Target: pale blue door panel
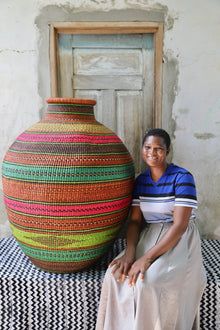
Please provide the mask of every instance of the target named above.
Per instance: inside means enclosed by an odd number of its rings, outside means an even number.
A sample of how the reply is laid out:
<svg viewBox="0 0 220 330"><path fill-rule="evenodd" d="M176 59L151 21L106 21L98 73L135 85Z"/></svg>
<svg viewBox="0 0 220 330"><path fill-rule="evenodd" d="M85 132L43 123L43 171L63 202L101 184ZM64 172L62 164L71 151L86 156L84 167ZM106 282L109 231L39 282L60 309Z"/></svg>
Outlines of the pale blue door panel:
<svg viewBox="0 0 220 330"><path fill-rule="evenodd" d="M58 46L59 50L59 73L60 95L64 97L71 97L94 98L97 102L95 113L97 119L117 133L125 143L135 160L136 172L140 172L142 165L140 151L140 147L143 133L148 128L152 126L152 119L154 96L154 41L153 34L78 35L71 35L59 34Z"/></svg>

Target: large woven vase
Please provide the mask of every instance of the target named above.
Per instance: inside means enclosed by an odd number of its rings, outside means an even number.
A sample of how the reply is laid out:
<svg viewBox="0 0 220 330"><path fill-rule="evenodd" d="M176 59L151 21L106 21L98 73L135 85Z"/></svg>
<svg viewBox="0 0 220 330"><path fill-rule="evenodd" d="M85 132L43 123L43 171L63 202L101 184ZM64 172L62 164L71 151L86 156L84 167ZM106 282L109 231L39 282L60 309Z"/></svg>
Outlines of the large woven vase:
<svg viewBox="0 0 220 330"><path fill-rule="evenodd" d="M132 158L120 139L109 129L95 120L93 109L96 102L92 100L51 98L48 101L48 109L43 119L20 135L6 153L3 163L3 187L5 202L13 234L24 252L36 266L48 271L62 273L74 272L90 266L106 252L115 238L128 214L133 186L134 170Z"/></svg>

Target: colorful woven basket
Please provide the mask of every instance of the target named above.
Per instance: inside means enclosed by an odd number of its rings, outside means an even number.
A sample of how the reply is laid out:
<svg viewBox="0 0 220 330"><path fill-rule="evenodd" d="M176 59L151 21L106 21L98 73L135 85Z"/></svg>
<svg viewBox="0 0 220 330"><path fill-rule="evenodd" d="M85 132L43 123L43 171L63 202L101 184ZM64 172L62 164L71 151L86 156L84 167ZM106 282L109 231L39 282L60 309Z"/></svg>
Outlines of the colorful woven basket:
<svg viewBox="0 0 220 330"><path fill-rule="evenodd" d="M77 271L90 266L106 252L114 240L128 214L133 186L134 170L132 158L120 139L110 130L95 120L93 108L96 102L92 100L49 98L48 103L48 109L43 119L20 135L6 153L3 163L3 188L5 202L13 233L23 251L36 266L51 272L66 273Z"/></svg>

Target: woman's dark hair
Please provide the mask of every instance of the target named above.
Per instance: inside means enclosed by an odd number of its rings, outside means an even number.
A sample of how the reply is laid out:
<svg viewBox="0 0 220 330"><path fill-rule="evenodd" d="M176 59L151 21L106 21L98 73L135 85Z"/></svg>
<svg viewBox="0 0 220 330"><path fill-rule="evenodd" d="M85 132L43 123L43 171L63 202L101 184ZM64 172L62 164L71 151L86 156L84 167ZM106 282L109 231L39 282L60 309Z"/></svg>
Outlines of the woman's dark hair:
<svg viewBox="0 0 220 330"><path fill-rule="evenodd" d="M146 140L149 136L157 136L163 139L165 144L167 148L168 149L169 149L171 141L170 138L169 134L163 129L158 128L152 129L151 129L146 132L143 138L142 144L143 146Z"/></svg>

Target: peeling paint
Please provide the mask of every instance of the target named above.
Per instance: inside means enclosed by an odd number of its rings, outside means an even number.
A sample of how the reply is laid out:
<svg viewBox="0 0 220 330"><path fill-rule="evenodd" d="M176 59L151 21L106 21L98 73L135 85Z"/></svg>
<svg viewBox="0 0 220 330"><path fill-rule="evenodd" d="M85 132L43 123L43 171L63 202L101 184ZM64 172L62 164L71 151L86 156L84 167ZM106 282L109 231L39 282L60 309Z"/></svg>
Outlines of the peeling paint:
<svg viewBox="0 0 220 330"><path fill-rule="evenodd" d="M190 110L186 108L180 108L179 111L179 113L184 114L188 114Z"/></svg>
<svg viewBox="0 0 220 330"><path fill-rule="evenodd" d="M179 66L178 59L174 57L172 50L167 50L163 58L163 96L162 105L163 109L162 116L163 116L162 123L163 128L167 130L173 139L175 138L176 124L176 117L174 117L172 111L176 96L178 93Z"/></svg>
<svg viewBox="0 0 220 330"><path fill-rule="evenodd" d="M178 122L177 117L175 123L176 123L175 127L175 131L185 131L186 129L186 128L181 122L181 124L180 126L177 122L177 120Z"/></svg>
<svg viewBox="0 0 220 330"><path fill-rule="evenodd" d="M210 139L215 138L215 135L211 133L194 133L193 135L198 139L206 140Z"/></svg>
<svg viewBox="0 0 220 330"><path fill-rule="evenodd" d="M37 51L33 50L24 50L10 49L0 49L0 53L9 52L20 53L18 54L27 53L34 53Z"/></svg>
<svg viewBox="0 0 220 330"><path fill-rule="evenodd" d="M171 30L173 27L174 23L174 19L171 15L167 15L166 22L166 30Z"/></svg>
<svg viewBox="0 0 220 330"><path fill-rule="evenodd" d="M176 19L177 21L179 18L179 16L177 12L172 11L172 12L168 10L168 6L167 8L166 23L166 30L171 30L173 27Z"/></svg>

